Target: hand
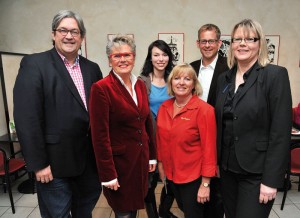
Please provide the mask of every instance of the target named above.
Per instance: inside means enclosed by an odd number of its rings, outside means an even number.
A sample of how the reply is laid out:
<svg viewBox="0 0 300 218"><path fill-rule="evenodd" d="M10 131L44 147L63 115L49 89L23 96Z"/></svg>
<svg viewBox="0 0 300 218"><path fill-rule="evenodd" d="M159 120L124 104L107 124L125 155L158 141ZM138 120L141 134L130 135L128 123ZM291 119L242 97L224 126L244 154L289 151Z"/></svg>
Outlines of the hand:
<svg viewBox="0 0 300 218"><path fill-rule="evenodd" d="M158 162L158 168L159 174L161 181L164 181L166 176L165 175L163 166L162 162Z"/></svg>
<svg viewBox="0 0 300 218"><path fill-rule="evenodd" d="M197 197L197 202L204 204L204 203L209 201L210 199L210 187L205 187L201 184L198 190Z"/></svg>
<svg viewBox="0 0 300 218"><path fill-rule="evenodd" d="M154 172L156 168L156 164L149 164L149 172Z"/></svg>
<svg viewBox="0 0 300 218"><path fill-rule="evenodd" d="M117 191L120 186L118 182L118 180L116 180L116 181L108 185L105 185L105 187L116 191L116 189Z"/></svg>
<svg viewBox="0 0 300 218"><path fill-rule="evenodd" d="M271 201L275 199L276 197L277 189L275 188L269 187L263 184L260 185L260 189L259 202L262 203L267 204L269 200L270 201Z"/></svg>
<svg viewBox="0 0 300 218"><path fill-rule="evenodd" d="M53 180L53 177L50 165L45 168L40 170L39 170L35 172L36 177L36 181L38 181L42 183L47 183Z"/></svg>

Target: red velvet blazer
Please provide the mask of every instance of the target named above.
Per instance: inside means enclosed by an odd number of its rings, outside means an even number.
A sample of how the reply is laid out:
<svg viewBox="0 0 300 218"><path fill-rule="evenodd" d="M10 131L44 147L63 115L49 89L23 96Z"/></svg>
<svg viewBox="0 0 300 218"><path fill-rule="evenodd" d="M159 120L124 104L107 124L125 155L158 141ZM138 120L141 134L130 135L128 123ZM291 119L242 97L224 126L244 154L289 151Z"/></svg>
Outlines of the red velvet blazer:
<svg viewBox="0 0 300 218"><path fill-rule="evenodd" d="M93 144L94 148L100 181L105 182L118 178L120 187L117 191L113 191L106 188L103 190L109 204L114 211L129 211L144 208L144 201L148 188L148 172L150 159L156 159L156 150L153 141L153 130L150 113L146 88L143 82L138 80L134 87L137 95L138 105L137 107L129 93L112 71L108 76L92 86L90 98L90 115Z"/></svg>

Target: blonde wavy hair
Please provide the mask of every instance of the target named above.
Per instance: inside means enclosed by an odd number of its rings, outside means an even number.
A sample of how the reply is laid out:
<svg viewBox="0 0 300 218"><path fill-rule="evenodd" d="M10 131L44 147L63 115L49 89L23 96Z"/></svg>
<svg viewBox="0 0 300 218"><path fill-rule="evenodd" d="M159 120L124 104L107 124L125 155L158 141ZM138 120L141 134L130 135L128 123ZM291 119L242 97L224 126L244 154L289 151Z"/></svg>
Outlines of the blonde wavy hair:
<svg viewBox="0 0 300 218"><path fill-rule="evenodd" d="M186 63L182 63L184 64L180 64L174 67L169 76L168 79L167 83L168 87L168 94L171 96L175 96L175 94L172 88L172 79L183 74L187 73L189 77L193 80L194 84L194 89L192 90L192 94L194 95L201 96L203 92L202 87L199 81L198 80L196 73L193 67L190 65Z"/></svg>

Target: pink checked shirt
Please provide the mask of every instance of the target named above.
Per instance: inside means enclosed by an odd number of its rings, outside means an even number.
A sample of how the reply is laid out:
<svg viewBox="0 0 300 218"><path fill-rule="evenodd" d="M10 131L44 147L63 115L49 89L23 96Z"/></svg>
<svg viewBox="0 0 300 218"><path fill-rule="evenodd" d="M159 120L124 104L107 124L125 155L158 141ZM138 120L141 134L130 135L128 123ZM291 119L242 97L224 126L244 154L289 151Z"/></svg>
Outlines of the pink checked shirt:
<svg viewBox="0 0 300 218"><path fill-rule="evenodd" d="M72 66L70 64L66 58L61 54L58 51L58 53L62 59L77 89L82 100L84 104L86 109L87 109L86 97L85 92L84 86L83 79L79 63L79 56L76 57L75 62Z"/></svg>

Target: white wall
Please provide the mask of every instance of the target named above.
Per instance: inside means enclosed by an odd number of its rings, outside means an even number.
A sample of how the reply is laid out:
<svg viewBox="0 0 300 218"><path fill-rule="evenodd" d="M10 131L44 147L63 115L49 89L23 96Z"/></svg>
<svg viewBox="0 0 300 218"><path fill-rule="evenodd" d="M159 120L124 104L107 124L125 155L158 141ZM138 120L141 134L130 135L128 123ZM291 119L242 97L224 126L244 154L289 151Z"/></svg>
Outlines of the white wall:
<svg viewBox="0 0 300 218"><path fill-rule="evenodd" d="M83 17L87 31L87 42L88 58L98 63L106 76L109 70L105 52L105 48L108 33L133 33L137 44L137 57L134 73L139 74L141 68L147 52L148 45L158 37L158 33L169 32L185 33L184 51L185 62L190 62L199 58L200 54L195 45L198 28L205 23L213 23L219 26L223 34L230 34L233 26L244 18L252 18L261 23L266 34L280 34L280 43L279 64L287 68L290 76L294 105L300 101L300 91L299 87L300 81L300 69L299 65L300 53L300 0L294 0L253 0L249 1L243 0L216 0L212 1L202 0L125 0L53 0L49 1L35 0L0 0L0 51L23 53L31 53L44 51L52 47L51 38L51 24L53 16L61 9L70 9L76 11Z"/></svg>

